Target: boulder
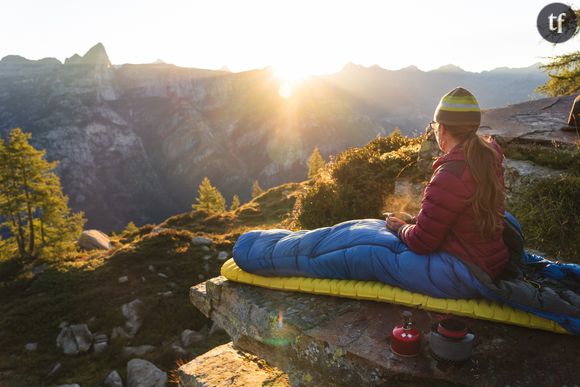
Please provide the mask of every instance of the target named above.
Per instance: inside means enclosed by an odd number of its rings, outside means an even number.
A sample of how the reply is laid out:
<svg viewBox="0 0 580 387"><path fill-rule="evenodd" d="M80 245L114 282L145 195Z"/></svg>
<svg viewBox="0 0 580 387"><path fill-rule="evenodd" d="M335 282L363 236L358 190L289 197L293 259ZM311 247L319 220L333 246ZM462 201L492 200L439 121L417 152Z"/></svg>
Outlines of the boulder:
<svg viewBox="0 0 580 387"><path fill-rule="evenodd" d="M255 356L237 349L230 342L215 348L179 368L177 373L181 387L216 386L234 386L238 387L269 386L276 386L281 387L290 386L287 375L278 369L270 366Z"/></svg>
<svg viewBox="0 0 580 387"><path fill-rule="evenodd" d="M81 248L85 250L92 250L96 249L105 250L109 250L111 247L111 243L110 239L107 235L100 231L96 230L86 230L81 233L78 243Z"/></svg>
<svg viewBox="0 0 580 387"><path fill-rule="evenodd" d="M62 349L63 353L75 355L89 350L92 344L93 337L86 324L78 324L76 325L72 325L62 328L56 340L56 344L58 348Z"/></svg>
<svg viewBox="0 0 580 387"><path fill-rule="evenodd" d="M521 186L525 186L535 180L560 176L563 172L536 164L528 160L517 160L505 158L503 163L504 169L504 176L506 191L509 195L518 190Z"/></svg>
<svg viewBox="0 0 580 387"><path fill-rule="evenodd" d="M103 383L105 387L123 387L123 382L119 374L115 369L108 374Z"/></svg>
<svg viewBox="0 0 580 387"><path fill-rule="evenodd" d="M123 276L118 277L118 283L120 283L120 284L128 282L129 279L128 276L125 275Z"/></svg>
<svg viewBox="0 0 580 387"><path fill-rule="evenodd" d="M416 326L424 334L420 355L414 358L401 358L390 350L390 334L394 326L401 323L401 312L407 308L400 305L292 292L279 291L232 282L222 277L217 277L191 288L190 299L197 308L226 330L237 348L254 354L287 374L292 385L372 385L401 384L414 385L449 384L483 386L494 385L535 385L539 379L545 385L573 385L578 379L576 362L580 355L580 337L461 317L477 337L473 357L463 364L451 364L438 361L429 353L428 340L432 324L444 316L438 313L416 309L413 314Z"/></svg>
<svg viewBox="0 0 580 387"><path fill-rule="evenodd" d="M127 364L127 387L164 387L167 382L167 374L158 368L152 363L146 360L140 359L132 359Z"/></svg>
<svg viewBox="0 0 580 387"><path fill-rule="evenodd" d="M140 299L136 299L126 304L122 305L121 309L122 313L126 320L125 325L127 329L127 333L131 336L135 335L142 325L143 322L140 315L140 309L144 303Z"/></svg>
<svg viewBox="0 0 580 387"><path fill-rule="evenodd" d="M204 245L207 246L212 244L214 242L210 239L205 237L200 236L196 236L192 238L191 243L192 245L196 246L200 246Z"/></svg>
<svg viewBox="0 0 580 387"><path fill-rule="evenodd" d="M225 251L220 251L218 254L217 259L220 261L224 261L228 259L228 253Z"/></svg>

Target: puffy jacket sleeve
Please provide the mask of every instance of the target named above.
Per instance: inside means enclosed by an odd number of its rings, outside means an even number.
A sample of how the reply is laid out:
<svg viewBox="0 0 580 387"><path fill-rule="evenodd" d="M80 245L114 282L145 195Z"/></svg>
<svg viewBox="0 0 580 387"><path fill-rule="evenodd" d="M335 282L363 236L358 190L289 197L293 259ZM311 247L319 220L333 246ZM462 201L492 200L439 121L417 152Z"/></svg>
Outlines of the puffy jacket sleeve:
<svg viewBox="0 0 580 387"><path fill-rule="evenodd" d="M455 174L445 171L442 165L434 174L424 192L420 210L416 218L416 224L403 226L399 231L399 237L411 250L419 254L426 254L438 250L461 213L463 212L468 204L467 199L471 196L466 186Z"/></svg>

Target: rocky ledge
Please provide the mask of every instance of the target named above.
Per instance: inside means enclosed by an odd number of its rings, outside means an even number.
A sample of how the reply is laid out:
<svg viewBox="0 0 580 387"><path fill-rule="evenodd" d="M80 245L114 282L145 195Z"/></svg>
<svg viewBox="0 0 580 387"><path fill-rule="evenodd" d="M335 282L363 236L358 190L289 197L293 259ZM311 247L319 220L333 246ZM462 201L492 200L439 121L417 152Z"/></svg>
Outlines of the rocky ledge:
<svg viewBox="0 0 580 387"><path fill-rule="evenodd" d="M507 106L503 108L483 110L481 128L477 131L481 134L498 136L508 141L516 140L526 142L533 142L549 144L556 143L574 148L580 139L575 131L563 131L562 128L568 126L568 119L575 95L570 96L547 98Z"/></svg>
<svg viewBox="0 0 580 387"><path fill-rule="evenodd" d="M442 317L438 314L420 310L413 311L416 324L423 334L422 352L416 358L402 358L392 353L389 346L391 329L399 322L404 307L392 304L278 291L236 283L221 277L217 277L191 288L190 297L193 304L229 334L236 348L254 355L287 374L291 385L381 385L389 383L404 385L534 385L541 380L543 385L574 385L580 382L576 364L580 356L580 338L571 336L464 318L476 336L472 359L460 364L437 361L429 352L428 333L432 324ZM188 382L188 364L181 368L180 378L184 386L198 385ZM199 358L193 362L201 363Z"/></svg>

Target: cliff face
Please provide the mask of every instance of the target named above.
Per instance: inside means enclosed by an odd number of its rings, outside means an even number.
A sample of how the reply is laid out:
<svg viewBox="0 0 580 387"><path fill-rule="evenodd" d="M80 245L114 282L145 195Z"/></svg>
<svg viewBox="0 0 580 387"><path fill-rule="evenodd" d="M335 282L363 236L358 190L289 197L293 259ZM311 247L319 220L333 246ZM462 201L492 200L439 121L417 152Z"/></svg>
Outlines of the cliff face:
<svg viewBox="0 0 580 387"><path fill-rule="evenodd" d="M0 61L0 134L5 135L11 128L18 127L33 133L33 145L47 149L48 159L61 161L58 171L73 209L85 211L89 226L109 230L124 227L130 219L138 223L157 222L171 214L186 211L195 199L197 187L204 176L208 176L228 199L236 192L243 201L249 199L252 181L257 179L266 187L306 178L306 160L316 145L324 155L335 154L348 147L362 145L378 134L389 132L397 125L406 130L421 127L430 120L434 100L443 92L466 79L476 87L492 75L459 72L455 69L443 69L439 72L402 71L385 73L372 68L347 68L332 76L311 78L308 82L298 86L290 98L281 98L278 93L280 83L269 69L239 73L181 68L163 63L113 66L102 44L98 44L82 56L75 54L62 63L53 58L32 61L18 56L7 56ZM517 85L520 94L507 98L513 102L525 99L532 89L540 83L538 73L530 70L530 75ZM432 79L438 79L436 88L427 87ZM493 79L508 75L495 74Z"/></svg>
<svg viewBox="0 0 580 387"><path fill-rule="evenodd" d="M49 160L60 160L58 171L73 209L86 211L89 226L107 230L121 228L131 220L141 223L160 221L171 214L186 211L195 199L197 187L204 176L208 176L229 200L235 192L244 200L249 198L251 184L255 178L265 187L293 180L302 180L306 175L305 161L314 147L318 145L325 154L335 153L348 146L362 144L384 129L350 108L342 97L323 85L316 88L316 99L284 100L278 96L278 82L269 70L233 74L228 72L180 68L164 64L112 66L102 45L98 44L82 56L74 55L62 63L55 59L32 61L16 56L5 57L0 63L0 131L4 136L11 128L20 127L32 133L34 146L46 149ZM306 95L313 90L301 90Z"/></svg>

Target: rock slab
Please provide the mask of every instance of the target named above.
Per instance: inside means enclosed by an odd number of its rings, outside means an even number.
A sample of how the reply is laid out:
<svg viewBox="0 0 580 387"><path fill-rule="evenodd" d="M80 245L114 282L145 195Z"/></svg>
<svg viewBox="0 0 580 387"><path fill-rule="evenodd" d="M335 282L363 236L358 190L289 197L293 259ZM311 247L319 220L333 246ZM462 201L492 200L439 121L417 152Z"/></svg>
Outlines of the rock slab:
<svg viewBox="0 0 580 387"><path fill-rule="evenodd" d="M393 304L292 292L284 292L232 282L220 276L191 288L190 299L195 306L226 330L236 347L253 354L288 374L291 385L414 385L421 384L486 386L491 385L535 385L539 379L545 385L573 385L578 383L577 361L580 357L580 337L553 333L486 321L462 318L477 337L472 358L464 364L451 364L438 361L431 356L428 345L430 327L444 316L419 309L413 311L416 325L423 333L422 351L416 358L401 358L390 350L390 335L393 327L401 322L401 314L405 307Z"/></svg>
<svg viewBox="0 0 580 387"><path fill-rule="evenodd" d="M180 367L177 372L180 386L185 387L223 386L236 387L271 386L285 387L290 386L287 375L278 369L270 366L255 356L237 349L236 350L231 342L215 348Z"/></svg>

